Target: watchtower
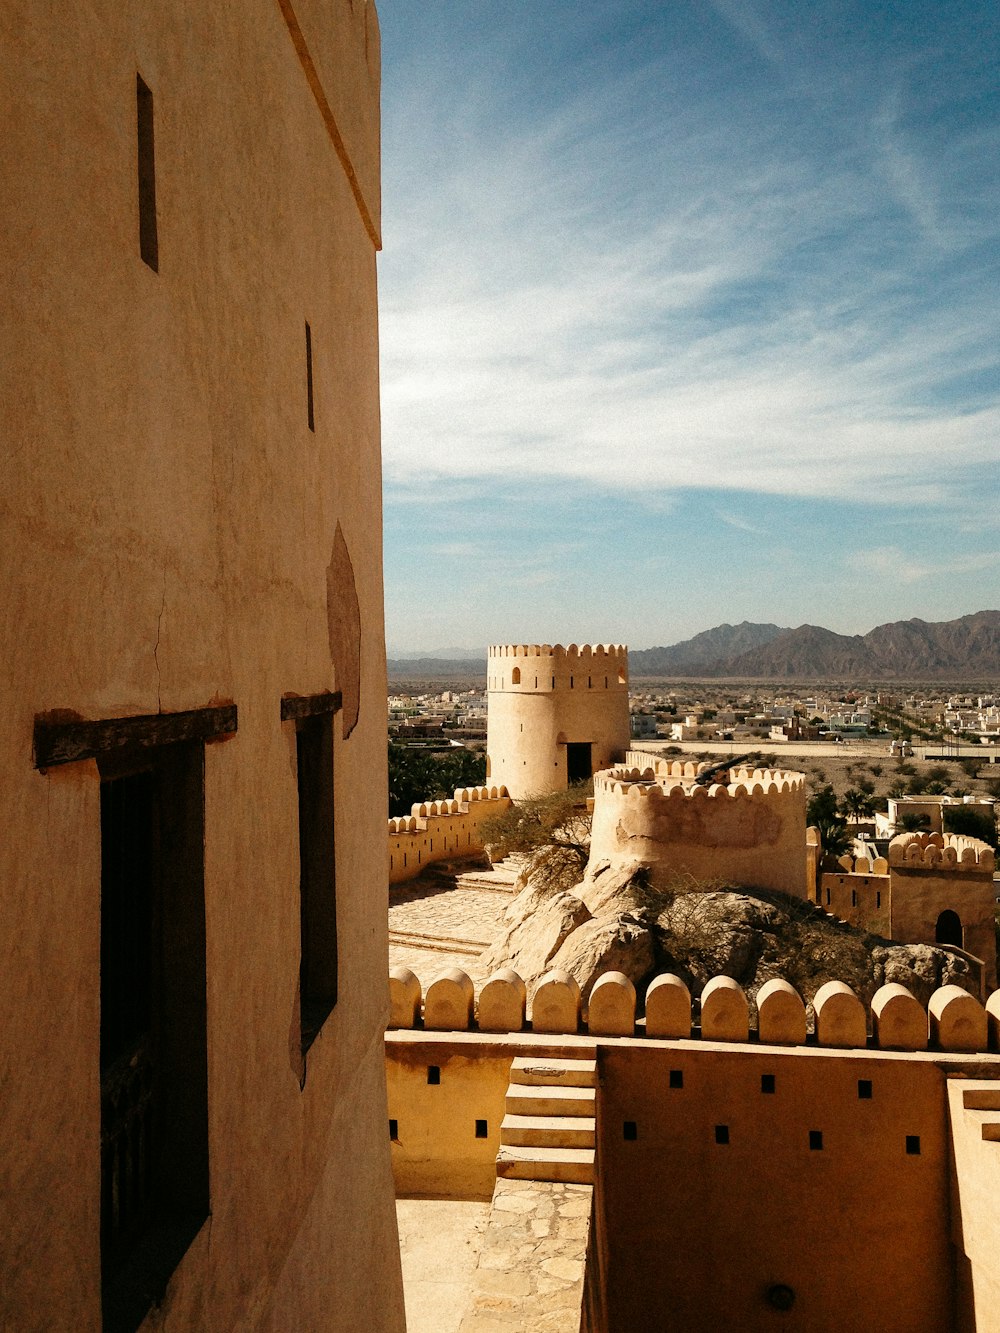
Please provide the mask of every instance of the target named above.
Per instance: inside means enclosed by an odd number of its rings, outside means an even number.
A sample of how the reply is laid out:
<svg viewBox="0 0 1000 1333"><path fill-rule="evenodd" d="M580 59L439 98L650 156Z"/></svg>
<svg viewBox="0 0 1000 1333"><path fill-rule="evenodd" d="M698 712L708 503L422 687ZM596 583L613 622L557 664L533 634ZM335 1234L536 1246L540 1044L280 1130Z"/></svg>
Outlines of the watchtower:
<svg viewBox="0 0 1000 1333"><path fill-rule="evenodd" d="M488 654L488 710L487 773L490 784L504 785L513 799L565 789L570 782L585 780L622 757L629 743L628 671L627 648L623 645L492 645Z"/></svg>

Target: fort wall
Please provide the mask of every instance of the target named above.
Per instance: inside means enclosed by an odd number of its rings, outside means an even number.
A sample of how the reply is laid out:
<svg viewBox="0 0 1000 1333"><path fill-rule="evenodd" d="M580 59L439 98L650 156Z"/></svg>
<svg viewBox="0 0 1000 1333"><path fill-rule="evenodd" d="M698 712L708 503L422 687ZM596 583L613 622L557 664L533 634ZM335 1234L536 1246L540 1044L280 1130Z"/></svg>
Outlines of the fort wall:
<svg viewBox="0 0 1000 1333"><path fill-rule="evenodd" d="M974 1255L980 1329L985 1306L978 1304L996 1281L995 1197L991 1192L998 1144L981 1142L978 1123L971 1127L969 1166L961 1171L962 1211L952 1230L948 1192L956 1186L950 1163L949 1088L983 1087L995 1098L1000 1076L1000 1055L838 1044L791 1044L676 1036L662 1039L571 1034L440 1032L417 1029L388 1031L386 1045L394 1169L399 1193L425 1197L489 1197L512 1060L517 1056L598 1059L598 1078L594 1256L600 1254L609 1328L649 1328L651 1310L677 1310L678 1325L701 1333L732 1325L757 1331L772 1328L781 1308L771 1300L792 1297L796 1327L829 1331L855 1327L860 1309L891 1333L945 1333L953 1327L955 1265ZM888 1033L893 994L877 1002ZM978 1157L987 1154L993 1174L977 1177ZM803 1235L821 1239L803 1247Z"/></svg>
<svg viewBox="0 0 1000 1333"><path fill-rule="evenodd" d="M845 856L840 859L841 872L823 872L816 900L825 909L853 925L904 943L951 944L982 961L985 986L992 989L998 983L994 920L996 892L994 882L995 854L987 844L969 837L931 833L909 833L893 838L886 858L868 859ZM943 920L944 913L955 914L949 924Z"/></svg>
<svg viewBox="0 0 1000 1333"><path fill-rule="evenodd" d="M384 890L385 695L380 492L376 262L379 179L379 32L374 3L364 0L56 4L14 0L3 9L0 309L5 439L0 541L5 556L0 735L0 974L3 978L0 1254L0 1328L23 1330L123 1327L102 1293L102 1172L118 1168L102 1164L102 1099L121 1148L123 1213L137 1181L173 1212L197 1233L163 1285L148 1325L178 1329L403 1329L404 1317L384 1106L386 912ZM303 1054L300 802L327 800L298 761L298 723L286 700L315 701L323 769L336 775L322 840L336 866L338 997ZM159 902L152 931L110 940L104 922L102 823L111 782L145 788L160 813L189 837L145 838L142 820L116 822L150 850L151 876L135 875L135 902ZM189 1132L178 1153L141 1138L103 1077L102 1026L109 1011L135 1022L148 995L164 1021L148 1025L157 1096L153 1138ZM33 745L36 723L62 720L105 747L42 764ZM232 719L209 745L183 731L220 710ZM139 1059L127 1066L141 1108L148 1090ZM182 949L166 936L193 898ZM184 854L184 877L163 869Z"/></svg>
<svg viewBox="0 0 1000 1333"><path fill-rule="evenodd" d="M660 760L650 767L616 767L595 776L592 836L588 874L603 865L641 864L648 867L656 883L666 883L677 876L779 890L799 896L806 895L805 810L804 778L801 774L774 769L732 768L727 782L700 786L695 780L705 765Z"/></svg>
<svg viewBox="0 0 1000 1333"><path fill-rule="evenodd" d="M492 645L488 654L488 738L487 745L488 781L504 785L515 800L565 788L570 781L587 776L619 759L629 743L628 674L627 649L622 645L545 645Z"/></svg>
<svg viewBox="0 0 1000 1333"><path fill-rule="evenodd" d="M410 815L388 819L389 885L396 884L415 878L432 863L475 855L484 851L481 835L482 823L512 805L504 787L457 788L452 799L414 803Z"/></svg>

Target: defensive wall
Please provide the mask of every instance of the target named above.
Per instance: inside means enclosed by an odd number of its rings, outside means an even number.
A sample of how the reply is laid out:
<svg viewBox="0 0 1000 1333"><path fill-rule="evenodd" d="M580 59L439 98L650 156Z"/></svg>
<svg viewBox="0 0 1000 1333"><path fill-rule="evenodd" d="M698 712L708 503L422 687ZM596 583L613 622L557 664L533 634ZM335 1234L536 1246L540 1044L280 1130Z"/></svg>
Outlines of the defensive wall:
<svg viewBox="0 0 1000 1333"><path fill-rule="evenodd" d="M432 863L476 854L484 850L480 830L486 820L508 808L511 802L505 788L493 786L455 789L454 798L412 804L411 815L388 819L389 885L415 878Z"/></svg>
<svg viewBox="0 0 1000 1333"><path fill-rule="evenodd" d="M424 987L404 968L391 974L392 1016L386 1039L390 1127L397 1193L419 1197L491 1197L514 1058L596 1060L596 1168L589 1268L598 1270L607 1329L771 1329L780 1309L790 1329L817 1331L874 1326L895 1333L943 1333L954 1328L996 1328L996 1306L987 1304L1000 1286L997 1193L1000 1170L1000 992L983 1005L956 986L935 991L926 1010L901 985L882 987L867 1010L846 986L832 981L816 995L812 1033L802 999L780 979L763 986L754 1007L732 979L714 978L695 1002L678 977L660 976L650 984L637 1022L635 990L623 975L609 972L596 983L585 1015L576 983L566 975L543 978L527 1015L523 982L510 972L489 978L476 998L469 978L454 969Z"/></svg>
<svg viewBox="0 0 1000 1333"><path fill-rule="evenodd" d="M627 648L623 645L518 645L492 645L488 651L487 780L504 785L515 800L565 788L569 782L583 779L619 760L629 743L628 668Z"/></svg>
<svg viewBox="0 0 1000 1333"><path fill-rule="evenodd" d="M997 982L996 940L994 922L996 890L994 882L995 853L986 843L965 836L908 832L891 840L886 858L840 858L841 871L823 872L814 901L850 924L905 943L939 944L981 960L985 985L991 989Z"/></svg>
<svg viewBox="0 0 1000 1333"><path fill-rule="evenodd" d="M660 760L649 766L647 755L639 755L645 767L622 766L595 775L589 875L603 865L615 866L638 862L648 867L655 882L664 883L679 875L775 890L806 896L806 856L805 791L803 774L781 770L736 766L728 772L728 782L701 785L695 780L708 765Z"/></svg>

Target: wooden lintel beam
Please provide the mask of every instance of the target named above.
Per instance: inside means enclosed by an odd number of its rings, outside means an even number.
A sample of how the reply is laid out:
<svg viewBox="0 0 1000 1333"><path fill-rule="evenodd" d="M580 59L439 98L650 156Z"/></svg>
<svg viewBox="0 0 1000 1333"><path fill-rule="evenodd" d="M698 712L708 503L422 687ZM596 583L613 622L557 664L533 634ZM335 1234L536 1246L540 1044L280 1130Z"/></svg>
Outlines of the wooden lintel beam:
<svg viewBox="0 0 1000 1333"><path fill-rule="evenodd" d="M339 712L342 706L342 693L338 691L331 692L327 691L316 695L308 696L287 696L281 699L280 714L282 722L299 720Z"/></svg>
<svg viewBox="0 0 1000 1333"><path fill-rule="evenodd" d="M231 704L187 711L86 721L77 719L65 720L42 716L36 718L34 728L34 766L40 770L132 749L145 749L189 741L210 741L234 734L237 730L237 705Z"/></svg>

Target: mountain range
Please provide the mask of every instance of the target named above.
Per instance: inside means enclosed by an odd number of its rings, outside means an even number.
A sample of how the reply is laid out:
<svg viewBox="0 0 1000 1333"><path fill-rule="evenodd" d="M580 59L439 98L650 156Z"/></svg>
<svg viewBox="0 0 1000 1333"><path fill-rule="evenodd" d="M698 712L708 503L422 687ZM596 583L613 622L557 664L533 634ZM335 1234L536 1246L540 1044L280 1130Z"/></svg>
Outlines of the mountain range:
<svg viewBox="0 0 1000 1333"><path fill-rule="evenodd" d="M840 635L815 624L790 628L758 623L723 624L671 646L629 651L630 673L633 677L673 677L787 679L818 678L884 680L980 679L1000 676L1000 611L986 610L945 622L928 622L917 618L883 624L862 635ZM443 659L427 658L389 660L389 678L420 677L428 678L485 676L484 658Z"/></svg>
<svg viewBox="0 0 1000 1333"><path fill-rule="evenodd" d="M749 677L766 679L863 678L878 680L956 679L1000 676L1000 611L986 610L946 622L927 622L917 618L880 625L864 635L841 635L814 624L785 629L772 624L722 625L671 647L629 652L631 676Z"/></svg>

